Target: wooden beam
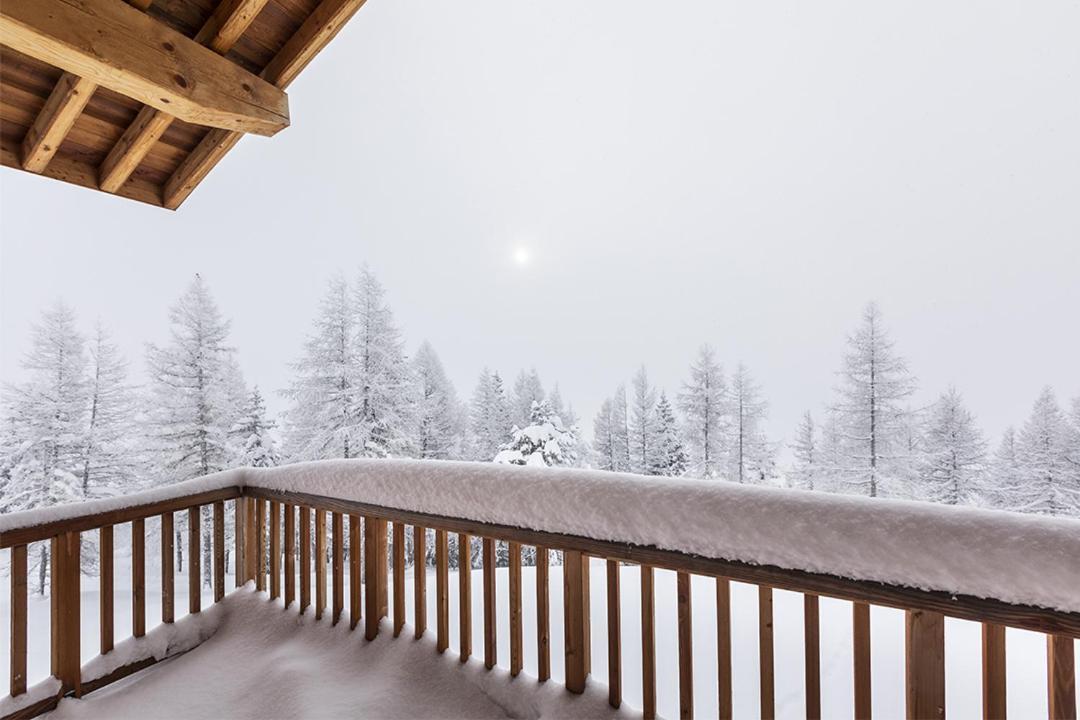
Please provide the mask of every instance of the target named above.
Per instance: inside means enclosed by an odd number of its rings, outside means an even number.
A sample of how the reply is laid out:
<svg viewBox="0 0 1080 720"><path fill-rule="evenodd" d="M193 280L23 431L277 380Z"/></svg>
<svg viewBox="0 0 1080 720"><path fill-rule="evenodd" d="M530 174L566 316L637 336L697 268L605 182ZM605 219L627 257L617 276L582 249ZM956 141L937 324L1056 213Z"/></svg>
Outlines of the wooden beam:
<svg viewBox="0 0 1080 720"><path fill-rule="evenodd" d="M916 610L906 612L905 648L906 652L906 716L911 720L926 720L945 717L944 616L939 613Z"/></svg>
<svg viewBox="0 0 1080 720"><path fill-rule="evenodd" d="M1055 720L1076 720L1077 716L1075 658L1073 638L1058 636L1047 636L1047 654L1048 700L1049 717Z"/></svg>
<svg viewBox="0 0 1080 720"><path fill-rule="evenodd" d="M153 107L145 106L110 151L100 168L100 185L102 190L112 193L121 187L172 123L174 117ZM225 55L233 46L269 0L224 0L206 22L194 40L219 54Z"/></svg>
<svg viewBox="0 0 1080 720"><path fill-rule="evenodd" d="M242 132L272 135L289 125L287 97L282 90L129 5L111 0L5 0L0 10L0 42L13 49L193 123Z"/></svg>
<svg viewBox="0 0 1080 720"><path fill-rule="evenodd" d="M341 28L363 4L366 0L323 0L261 74L261 78L284 90L299 73L333 38ZM211 131L188 157L184 160L165 184L164 193L164 206L174 210L179 207L195 188L240 139L240 132Z"/></svg>

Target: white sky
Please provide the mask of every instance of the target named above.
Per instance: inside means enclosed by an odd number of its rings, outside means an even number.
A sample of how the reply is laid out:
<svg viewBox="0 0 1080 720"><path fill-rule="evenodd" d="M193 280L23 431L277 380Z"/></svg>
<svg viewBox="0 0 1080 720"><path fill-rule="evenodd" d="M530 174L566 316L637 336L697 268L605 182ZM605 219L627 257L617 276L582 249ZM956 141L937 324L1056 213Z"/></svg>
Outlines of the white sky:
<svg viewBox="0 0 1080 720"><path fill-rule="evenodd" d="M0 378L16 380L31 321L58 295L75 306L87 327L101 316L141 373L143 341L166 339L166 311L195 272L203 273L233 327L247 379L272 392L285 386L329 274L368 262L381 278L412 350L425 337L434 344L464 398L485 363L510 376L535 365L548 385L557 380L588 428L601 399L641 363L673 394L698 344L712 342L727 363L748 362L772 402L772 434L789 438L802 411L828 401L845 340L867 299L877 299L928 400L955 382L989 434L1023 421L1041 385L1053 384L1062 400L1080 391L1080 2L1065 2L701 2L461 0L371 0L289 91L293 126L273 139L246 138L176 214L6 170L0 172ZM532 256L524 268L513 261L520 245Z"/></svg>

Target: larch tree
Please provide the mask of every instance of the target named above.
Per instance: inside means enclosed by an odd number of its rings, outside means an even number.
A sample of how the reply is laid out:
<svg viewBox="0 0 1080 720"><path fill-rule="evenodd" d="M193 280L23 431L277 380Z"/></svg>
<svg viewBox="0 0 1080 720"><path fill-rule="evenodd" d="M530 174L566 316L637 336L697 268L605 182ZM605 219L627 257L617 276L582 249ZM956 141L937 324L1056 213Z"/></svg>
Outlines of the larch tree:
<svg viewBox="0 0 1080 720"><path fill-rule="evenodd" d="M678 423L672 405L662 390L655 408L655 443L656 451L653 455L653 461L648 474L670 477L677 477L686 473L688 460Z"/></svg>
<svg viewBox="0 0 1080 720"><path fill-rule="evenodd" d="M767 414L767 403L762 399L760 390L746 366L740 363L732 377L728 395L729 421L727 425L727 436L724 442L728 458L726 476L728 480L741 483L765 481L772 473L773 450L762 427Z"/></svg>
<svg viewBox="0 0 1080 720"><path fill-rule="evenodd" d="M499 373L483 368L469 406L469 425L470 429L469 458L473 460L492 461L499 451L501 445L509 439L512 425L510 407Z"/></svg>
<svg viewBox="0 0 1080 720"><path fill-rule="evenodd" d="M521 371L515 380L511 395L511 423L519 428L523 428L530 424L531 420L533 403L537 403L546 399L546 394L537 370L534 368L529 371Z"/></svg>
<svg viewBox="0 0 1080 720"><path fill-rule="evenodd" d="M907 417L906 402L915 390L915 383L903 358L898 355L883 323L881 314L876 304L870 303L865 308L860 326L848 339L848 351L845 355L835 408L842 436L841 451L843 456L841 479L850 491L875 497L883 492L882 485L912 463L903 439ZM895 489L883 488L886 493Z"/></svg>
<svg viewBox="0 0 1080 720"><path fill-rule="evenodd" d="M678 396L678 404L684 418L684 429L690 462L688 474L695 477L714 478L721 476L724 458L723 439L726 431L725 422L727 391L724 375L711 347L704 344L690 367L689 376Z"/></svg>
<svg viewBox="0 0 1080 720"><path fill-rule="evenodd" d="M254 386L238 418L230 432L234 456L234 464L252 467L274 467L281 463L276 441L272 433L277 423L268 417L266 405L258 386Z"/></svg>
<svg viewBox="0 0 1080 720"><path fill-rule="evenodd" d="M795 438L791 446L793 460L790 479L792 487L809 490L819 489L823 460L817 434L817 429L811 412L806 411L796 432Z"/></svg>
<svg viewBox="0 0 1080 720"><path fill-rule="evenodd" d="M87 405L86 429L81 472L82 495L87 498L112 496L128 492L136 481L140 467L139 451L136 445L136 414L138 405L134 387L128 383L128 364L99 322L89 345L89 370L86 387Z"/></svg>
<svg viewBox="0 0 1080 720"><path fill-rule="evenodd" d="M658 463L657 453L655 408L657 399L655 390L649 383L646 370L643 365L632 378L631 405L631 413L629 429L630 457L630 468L632 472L643 474L652 474L652 470Z"/></svg>
<svg viewBox="0 0 1080 720"><path fill-rule="evenodd" d="M1050 515L1080 515L1080 474L1070 461L1071 430L1051 388L1046 386L1034 404L1031 414L1017 438L1017 451L1023 488L1027 498L1025 508L1032 512Z"/></svg>
<svg viewBox="0 0 1080 720"><path fill-rule="evenodd" d="M611 398L606 398L602 403L600 409L594 419L593 426L593 455L595 459L596 467L602 470L613 471L617 469L616 442L612 402Z"/></svg>
<svg viewBox="0 0 1080 720"><path fill-rule="evenodd" d="M1009 427L1005 431L989 465L988 472L978 494L978 504L999 509L1021 511L1031 509L1027 507L1031 499L1025 489L1018 452L1016 433L1014 427Z"/></svg>
<svg viewBox="0 0 1080 720"><path fill-rule="evenodd" d="M966 504L976 501L984 480L986 468L986 443L974 417L964 405L962 397L955 387L950 387L931 408L925 434L926 446L919 465L918 498L951 505Z"/></svg>
<svg viewBox="0 0 1080 720"><path fill-rule="evenodd" d="M417 457L427 459L459 459L462 453L463 411L453 387L436 352L426 340L419 348L413 360L413 375L417 383L417 404L416 451Z"/></svg>
<svg viewBox="0 0 1080 720"><path fill-rule="evenodd" d="M633 467L630 440L629 412L626 388L624 384L620 384L612 397L611 411L611 423L614 440L614 455L615 463L612 469L621 472L631 472Z"/></svg>

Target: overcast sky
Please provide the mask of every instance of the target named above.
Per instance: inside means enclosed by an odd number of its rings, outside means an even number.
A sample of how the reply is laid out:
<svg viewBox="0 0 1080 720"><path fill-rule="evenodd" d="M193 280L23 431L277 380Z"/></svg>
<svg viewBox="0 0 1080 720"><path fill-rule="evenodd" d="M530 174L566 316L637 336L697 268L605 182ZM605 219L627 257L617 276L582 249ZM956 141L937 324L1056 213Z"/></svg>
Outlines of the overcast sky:
<svg viewBox="0 0 1080 720"><path fill-rule="evenodd" d="M659 385L675 392L698 345L711 342L728 366L745 361L766 390L776 439L790 438L800 413L828 402L845 344L866 300L876 299L927 400L955 382L990 436L1025 418L1042 384L1054 385L1062 401L1080 388L1080 2L700 2L464 0L371 0L289 91L293 126L272 139L247 137L176 214L8 170L0 171L0 370L4 381L17 380L31 322L57 296L74 305L87 329L100 316L142 374L144 341L164 341L168 307L199 271L229 318L247 380L273 392L284 387L329 275L368 262L382 280L411 350L425 338L435 345L463 398L484 364L510 375L534 365L548 386L557 380L589 430L601 399L643 362ZM518 248L527 248L531 262L515 263Z"/></svg>

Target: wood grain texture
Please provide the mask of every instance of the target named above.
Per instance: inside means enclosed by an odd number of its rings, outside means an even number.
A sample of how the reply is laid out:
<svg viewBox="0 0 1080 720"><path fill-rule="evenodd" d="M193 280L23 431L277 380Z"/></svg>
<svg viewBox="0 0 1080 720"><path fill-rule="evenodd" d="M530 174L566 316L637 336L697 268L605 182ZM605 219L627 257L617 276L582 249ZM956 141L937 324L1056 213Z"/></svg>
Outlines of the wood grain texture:
<svg viewBox="0 0 1080 720"><path fill-rule="evenodd" d="M189 614L195 614L201 612L201 564L202 560L201 547L201 508L193 507L188 509L188 544L189 550L188 573Z"/></svg>
<svg viewBox="0 0 1080 720"><path fill-rule="evenodd" d="M926 720L945 717L944 616L939 613L920 611L907 611L906 616L905 647L906 651L905 676L906 700L906 715L909 720Z"/></svg>
<svg viewBox="0 0 1080 720"><path fill-rule="evenodd" d="M804 676L806 712L807 720L821 720L821 677L820 638L820 617L819 598L814 595L804 595Z"/></svg>
<svg viewBox="0 0 1080 720"><path fill-rule="evenodd" d="M255 504L255 543L254 547L255 561L255 574L256 590L261 592L267 589L267 506L269 501L258 497Z"/></svg>
<svg viewBox="0 0 1080 720"><path fill-rule="evenodd" d="M225 512L224 501L219 500L212 504L213 532L213 566L214 602L219 602L225 597Z"/></svg>
<svg viewBox="0 0 1080 720"><path fill-rule="evenodd" d="M730 582L727 578L716 578L717 636L718 698L718 717L722 720L730 720L733 713L732 651Z"/></svg>
<svg viewBox="0 0 1080 720"><path fill-rule="evenodd" d="M171 511L160 516L161 534L161 615L162 623L173 623L175 618L175 606L174 531L174 516Z"/></svg>
<svg viewBox="0 0 1080 720"><path fill-rule="evenodd" d="M620 571L619 562L611 559L606 561L607 583L606 587L607 603L608 668L609 705L615 708L620 708L622 695L622 662L621 639L620 580Z"/></svg>
<svg viewBox="0 0 1080 720"><path fill-rule="evenodd" d="M332 625L339 624L344 607L344 520L342 512L332 513L332 586Z"/></svg>
<svg viewBox="0 0 1080 720"><path fill-rule="evenodd" d="M244 576L245 554L245 520L244 499L238 498L233 502L234 510L234 587L241 588L246 580Z"/></svg>
<svg viewBox="0 0 1080 720"><path fill-rule="evenodd" d="M321 619L327 605L327 557L326 534L326 510L315 507L314 514L315 523L314 528L315 545L313 561L315 566L315 619Z"/></svg>
<svg viewBox="0 0 1080 720"><path fill-rule="evenodd" d="M864 603L854 603L852 609L853 643L853 662L854 716L857 720L869 720L872 716L872 688L870 607Z"/></svg>
<svg viewBox="0 0 1080 720"><path fill-rule="evenodd" d="M398 637L404 628L406 620L405 605L405 573L406 569L405 526L401 521L393 524L393 586L394 608L394 637Z"/></svg>
<svg viewBox="0 0 1080 720"><path fill-rule="evenodd" d="M21 545L12 548L10 570L11 575L10 590L10 631L9 680L10 695L17 696L26 692L27 653L27 546Z"/></svg>
<svg viewBox="0 0 1080 720"><path fill-rule="evenodd" d="M759 715L764 720L772 720L775 716L774 641L773 620L773 591L771 587L765 586L758 586L758 606L759 612L758 627L759 649L759 686L760 696Z"/></svg>
<svg viewBox="0 0 1080 720"><path fill-rule="evenodd" d="M448 603L449 583L448 538L446 530L436 529L435 541L436 585L437 651L443 653L449 648L449 608Z"/></svg>
<svg viewBox="0 0 1080 720"><path fill-rule="evenodd" d="M284 604L287 609L296 600L296 514L295 507L291 504L283 504L284 528L284 539L283 543L284 553Z"/></svg>
<svg viewBox="0 0 1080 720"><path fill-rule="evenodd" d="M312 543L311 526L311 508L301 504L298 509L300 533L299 542L299 581L300 613L303 614L311 604L311 575L312 571L311 558Z"/></svg>
<svg viewBox="0 0 1080 720"><path fill-rule="evenodd" d="M100 654L104 655L112 651L114 644L114 536L113 526L109 525L99 529L99 642ZM12 577L17 577L13 568Z"/></svg>
<svg viewBox="0 0 1080 720"><path fill-rule="evenodd" d="M679 684L679 715L682 720L690 720L694 714L694 690L692 608L692 598L691 577L688 573L678 572L676 581Z"/></svg>
<svg viewBox="0 0 1080 720"><path fill-rule="evenodd" d="M583 565L589 561L582 553L574 551L564 551L563 579L565 676L564 683L568 691L577 694L584 693L588 670L586 647L589 642L586 621L587 607L585 597L587 589Z"/></svg>
<svg viewBox="0 0 1080 720"><path fill-rule="evenodd" d="M458 543L459 615L459 660L466 663L472 654L472 620L471 571L471 536L464 534L458 534Z"/></svg>
<svg viewBox="0 0 1080 720"><path fill-rule="evenodd" d="M549 549L539 545L536 549L537 566L536 578L537 638L538 666L538 678L541 683L550 679L551 670L550 631L550 594L549 565Z"/></svg>
<svg viewBox="0 0 1080 720"><path fill-rule="evenodd" d="M1005 628L999 625L982 624L982 682L983 714L984 720L1005 720L1007 715L1006 696L1006 659Z"/></svg>
<svg viewBox="0 0 1080 720"><path fill-rule="evenodd" d="M522 606L522 572L521 563L522 559L521 544L511 541L508 546L508 598L510 654L510 671L511 677L517 677L521 672L523 665L523 629Z"/></svg>
<svg viewBox="0 0 1080 720"><path fill-rule="evenodd" d="M258 516L258 504L256 499L252 497L243 498L244 512L245 516L244 525L244 582L257 582L258 568L258 534L259 528L257 520Z"/></svg>
<svg viewBox="0 0 1080 720"><path fill-rule="evenodd" d="M1072 638L1059 636L1047 636L1048 709L1051 720L1077 720L1076 676L1074 642Z"/></svg>
<svg viewBox="0 0 1080 720"><path fill-rule="evenodd" d="M276 600L281 594L281 581L282 577L281 568L281 503L271 502L269 506L269 591L271 600Z"/></svg>
<svg viewBox="0 0 1080 720"><path fill-rule="evenodd" d="M22 145L22 167L31 172L40 173L45 169L59 149L61 144L85 108L97 86L94 82L70 73L64 73L58 82L24 138Z"/></svg>
<svg viewBox="0 0 1080 720"><path fill-rule="evenodd" d="M425 527L413 525L414 539L414 632L417 639L423 637L427 626L427 610L426 575L427 571L426 558L426 541L427 531Z"/></svg>
<svg viewBox="0 0 1080 720"><path fill-rule="evenodd" d="M495 540L491 538L482 538L482 570L484 633L484 657L485 667L490 671L497 663L497 635L496 612L497 608L496 589L496 567Z"/></svg>
<svg viewBox="0 0 1080 720"><path fill-rule="evenodd" d="M370 641L376 638L379 628L379 622L384 615L384 607L382 589L385 585L387 561L386 532L386 522L380 518L368 516L364 521L364 548L365 612L366 616L365 637Z"/></svg>
<svg viewBox="0 0 1080 720"><path fill-rule="evenodd" d="M80 617L80 537L78 532L67 532L52 540L51 600L52 618L53 674L60 680L62 691L72 691L78 698L81 694Z"/></svg>
<svg viewBox="0 0 1080 720"><path fill-rule="evenodd" d="M355 515L349 515L349 534L350 602L350 630L355 630L360 621L362 614L362 537L362 521L360 517Z"/></svg>
<svg viewBox="0 0 1080 720"><path fill-rule="evenodd" d="M655 621L655 574L653 566L641 565L640 570L642 658L642 682L643 704L642 709L643 717L649 720L656 717L656 658Z"/></svg>
<svg viewBox="0 0 1080 720"><path fill-rule="evenodd" d="M131 558L132 586L132 620L133 636L137 638L145 636L145 621L146 617L145 602L145 522L143 518L139 518L131 522L131 533L132 551Z"/></svg>

